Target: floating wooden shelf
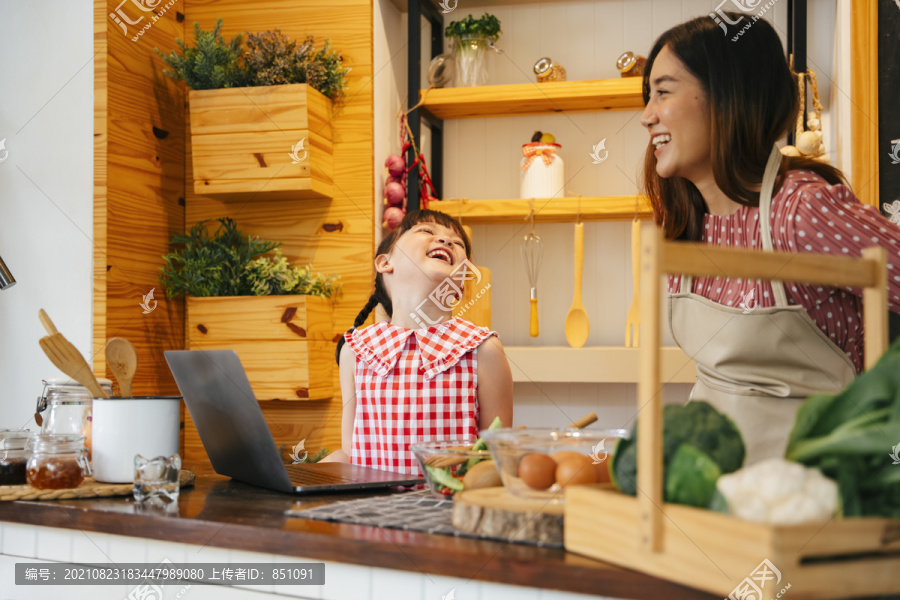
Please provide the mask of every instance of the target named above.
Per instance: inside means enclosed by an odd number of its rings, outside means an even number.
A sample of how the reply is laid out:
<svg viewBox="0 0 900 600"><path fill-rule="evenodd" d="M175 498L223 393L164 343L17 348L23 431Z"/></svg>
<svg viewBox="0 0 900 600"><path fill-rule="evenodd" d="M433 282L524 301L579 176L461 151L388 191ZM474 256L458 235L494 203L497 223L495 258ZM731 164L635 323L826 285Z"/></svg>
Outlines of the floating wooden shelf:
<svg viewBox="0 0 900 600"><path fill-rule="evenodd" d="M476 117L489 117L561 112L596 112L606 110L641 109L643 105L640 77L612 79L518 84L470 87L443 88L420 91L420 101L424 97L423 106L440 119L454 119Z"/></svg>
<svg viewBox="0 0 900 600"><path fill-rule="evenodd" d="M500 6L518 4L551 3L565 1L563 0L481 0L477 6ZM401 12L408 12L408 0L390 0ZM434 0L425 0L430 2L440 9L439 1ZM444 15L447 22L454 20L452 16ZM452 0L448 5L455 6L455 4Z"/></svg>
<svg viewBox="0 0 900 600"><path fill-rule="evenodd" d="M578 216L584 221L616 220L631 219L635 213L635 196L604 196L597 197L533 199L536 222L574 222ZM466 223L475 224L522 222L527 218L532 206L532 200L524 199L498 200L476 200L460 199L432 202L427 205L429 209L440 211L455 217L462 217ZM652 214L648 199L644 196L639 196L639 209L637 214L640 219L649 219Z"/></svg>
<svg viewBox="0 0 900 600"><path fill-rule="evenodd" d="M511 368L514 382L602 383L636 383L639 379L639 349L622 347L585 347L581 348L559 347L516 347L504 347ZM679 347L662 347L661 352L662 367L661 380L668 383L694 383L696 378L696 365Z"/></svg>

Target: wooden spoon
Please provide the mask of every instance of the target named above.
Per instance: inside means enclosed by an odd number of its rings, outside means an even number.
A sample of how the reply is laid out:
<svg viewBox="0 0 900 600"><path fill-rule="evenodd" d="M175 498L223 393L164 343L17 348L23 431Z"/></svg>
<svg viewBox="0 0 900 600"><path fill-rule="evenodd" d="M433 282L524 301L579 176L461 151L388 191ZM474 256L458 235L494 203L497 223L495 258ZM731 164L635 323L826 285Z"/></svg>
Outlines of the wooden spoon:
<svg viewBox="0 0 900 600"><path fill-rule="evenodd" d="M96 398L104 398L108 397L97 381L87 362L77 349L59 332L40 339L39 343L51 362L64 373L82 385Z"/></svg>
<svg viewBox="0 0 900 600"><path fill-rule="evenodd" d="M575 348L580 348L586 343L589 332L589 319L582 300L582 282L584 239L584 223L575 223L575 251L574 288L573 301L565 321L565 332L568 343Z"/></svg>
<svg viewBox="0 0 900 600"><path fill-rule="evenodd" d="M132 382L136 371L138 359L136 351L132 343L125 338L115 337L109 340L106 346L105 352L107 363L117 380L120 388L122 397L128 398L132 397Z"/></svg>

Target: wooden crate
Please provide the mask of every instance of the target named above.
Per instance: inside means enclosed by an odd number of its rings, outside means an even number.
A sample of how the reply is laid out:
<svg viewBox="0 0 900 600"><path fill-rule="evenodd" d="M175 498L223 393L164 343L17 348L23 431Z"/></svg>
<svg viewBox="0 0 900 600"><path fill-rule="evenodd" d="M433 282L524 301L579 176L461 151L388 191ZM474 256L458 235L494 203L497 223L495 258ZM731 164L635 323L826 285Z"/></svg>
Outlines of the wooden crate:
<svg viewBox="0 0 900 600"><path fill-rule="evenodd" d="M664 242L659 230L651 225L644 228L642 253L643 287L641 314L646 316L640 337L641 371L638 393L638 494L637 498L591 486L574 487L566 491L564 547L568 550L727 597L769 600L786 596L790 599L829 599L900 592L900 519L850 518L792 526L773 526L753 523L701 509L664 503L662 461L662 381L660 375L660 297L663 274L674 273L768 279L776 274L781 280L863 288L867 369L875 363L887 346L887 288L886 251L881 248L867 248L862 259L718 248L697 244ZM761 579L766 585L754 590Z"/></svg>
<svg viewBox="0 0 900 600"><path fill-rule="evenodd" d="M333 198L333 162L332 101L304 83L275 86L191 91L189 97L194 192L230 200L324 198ZM305 138L304 149L294 154L300 161L295 164L291 154L295 145Z"/></svg>
<svg viewBox="0 0 900 600"><path fill-rule="evenodd" d="M258 400L319 400L333 397L333 372L335 345L333 339L332 306L328 299L313 296L280 295L268 296L193 298L187 299L188 344L190 350L233 349L239 356Z"/></svg>

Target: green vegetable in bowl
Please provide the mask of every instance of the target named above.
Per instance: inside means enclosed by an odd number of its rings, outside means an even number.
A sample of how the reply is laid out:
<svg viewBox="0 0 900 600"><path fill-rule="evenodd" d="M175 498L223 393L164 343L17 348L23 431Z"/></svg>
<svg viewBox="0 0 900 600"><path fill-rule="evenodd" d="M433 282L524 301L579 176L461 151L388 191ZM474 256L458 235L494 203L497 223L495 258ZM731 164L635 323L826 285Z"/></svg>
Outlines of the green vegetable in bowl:
<svg viewBox="0 0 900 600"><path fill-rule="evenodd" d="M855 378L846 388L836 395L819 394L808 397L798 411L786 452L786 458L819 469L839 484L844 517L877 516L900 518L900 466L895 465L891 453L893 447L900 442L900 340L897 340L871 369Z"/></svg>
<svg viewBox="0 0 900 600"><path fill-rule="evenodd" d="M464 489L464 477L474 466L483 462L492 462L489 458L472 456L458 468L454 467L435 467L426 465L425 468L429 477L436 485L437 491L442 494L451 495ZM487 445L483 438L478 438L472 447L472 451L487 451ZM495 417L488 429L492 430L502 428L500 417Z"/></svg>
<svg viewBox="0 0 900 600"><path fill-rule="evenodd" d="M668 502L704 507L708 506L714 492L716 480L723 473L730 473L740 468L745 458L745 448L738 428L730 418L720 413L704 401L695 401L684 405L668 405L663 408L663 438L664 500ZM612 481L621 492L635 496L637 489L637 428L635 425L630 438L618 440L610 472Z"/></svg>

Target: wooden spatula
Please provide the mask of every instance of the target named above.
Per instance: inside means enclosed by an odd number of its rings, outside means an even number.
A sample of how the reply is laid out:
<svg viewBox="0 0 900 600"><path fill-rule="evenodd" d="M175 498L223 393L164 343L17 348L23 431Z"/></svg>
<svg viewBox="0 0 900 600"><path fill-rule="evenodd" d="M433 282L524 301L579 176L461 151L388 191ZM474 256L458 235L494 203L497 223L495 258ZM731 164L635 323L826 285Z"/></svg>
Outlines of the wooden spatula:
<svg viewBox="0 0 900 600"><path fill-rule="evenodd" d="M565 320L565 332L568 343L574 348L580 348L587 342L590 326L589 319L582 298L582 287L584 240L584 223L575 223L575 245L574 286L573 301Z"/></svg>
<svg viewBox="0 0 900 600"><path fill-rule="evenodd" d="M463 290L463 297L454 307L452 313L454 317L460 317L482 327L491 328L491 271L487 267L476 266L482 278L477 283L473 280L467 280ZM471 241L472 233L470 228L464 224L463 228Z"/></svg>
<svg viewBox="0 0 900 600"><path fill-rule="evenodd" d="M61 334L57 332L40 339L39 343L51 362L64 373L82 385L96 398L104 398L108 397L95 378L87 362L77 349ZM39 315L43 324L49 330L57 331L46 314L41 308Z"/></svg>
<svg viewBox="0 0 900 600"><path fill-rule="evenodd" d="M640 233L641 225L640 221L635 218L632 223L631 251L633 289L632 301L626 317L626 324L625 347L638 347L639 343L640 311Z"/></svg>
<svg viewBox="0 0 900 600"><path fill-rule="evenodd" d="M109 340L106 346L105 352L107 363L117 380L120 388L122 397L128 398L132 397L132 382L136 371L138 359L136 351L132 343L125 338L115 337Z"/></svg>

